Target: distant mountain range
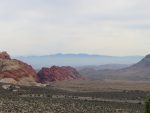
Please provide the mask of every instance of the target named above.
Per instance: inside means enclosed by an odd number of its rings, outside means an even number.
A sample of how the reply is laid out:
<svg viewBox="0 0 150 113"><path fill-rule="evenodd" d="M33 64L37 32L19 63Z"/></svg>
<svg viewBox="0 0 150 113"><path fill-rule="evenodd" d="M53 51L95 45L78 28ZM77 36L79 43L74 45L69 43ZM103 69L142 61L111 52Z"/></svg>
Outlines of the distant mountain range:
<svg viewBox="0 0 150 113"><path fill-rule="evenodd" d="M92 66L98 65L111 64L125 64L130 65L128 64L133 64L139 61L144 57L142 56L114 56L98 55L81 54L55 54L53 55L34 56L26 56L12 57L21 60L30 64L34 67L34 68L39 69L44 66L45 67L49 67L53 65L62 66L72 66L76 67L81 66L87 66L85 65Z"/></svg>
<svg viewBox="0 0 150 113"><path fill-rule="evenodd" d="M147 81L149 81L150 79L150 55L145 56L142 60L137 63L125 68L119 69L113 70L115 69L103 69L105 70L99 69L98 70L91 68L86 68L79 70L79 73L88 77L89 78L93 79L108 80L106 79L113 80L131 80L144 81L142 80Z"/></svg>

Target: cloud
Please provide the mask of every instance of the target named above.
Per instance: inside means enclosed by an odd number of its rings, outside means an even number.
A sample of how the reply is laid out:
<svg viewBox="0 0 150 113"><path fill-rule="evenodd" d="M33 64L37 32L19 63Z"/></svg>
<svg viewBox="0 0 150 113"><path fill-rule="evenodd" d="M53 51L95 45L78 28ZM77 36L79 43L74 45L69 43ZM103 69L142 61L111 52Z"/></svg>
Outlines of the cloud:
<svg viewBox="0 0 150 113"><path fill-rule="evenodd" d="M85 0L22 0L0 0L0 46L1 50L6 50L15 55L43 54L58 53L58 52L69 53L84 53L118 55L147 54L150 50L150 45L146 43L150 42L150 6L149 8L150 0Z"/></svg>

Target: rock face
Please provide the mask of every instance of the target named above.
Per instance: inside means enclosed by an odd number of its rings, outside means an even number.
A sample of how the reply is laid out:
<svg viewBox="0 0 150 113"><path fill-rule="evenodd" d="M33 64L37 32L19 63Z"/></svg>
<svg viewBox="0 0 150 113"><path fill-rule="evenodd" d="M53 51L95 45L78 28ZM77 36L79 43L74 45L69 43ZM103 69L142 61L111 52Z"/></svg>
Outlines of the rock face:
<svg viewBox="0 0 150 113"><path fill-rule="evenodd" d="M39 71L37 75L38 77L38 81L41 83L45 83L55 81L71 80L81 80L86 79L80 75L77 71L75 71L77 70L71 67L67 67L63 66L62 67L54 66L50 67L52 68L43 68Z"/></svg>
<svg viewBox="0 0 150 113"><path fill-rule="evenodd" d="M37 78L36 71L29 65L25 63L15 59L11 59L9 55L8 56L7 52L0 52L0 82L9 83L24 85L31 85L36 84L37 79L35 78Z"/></svg>

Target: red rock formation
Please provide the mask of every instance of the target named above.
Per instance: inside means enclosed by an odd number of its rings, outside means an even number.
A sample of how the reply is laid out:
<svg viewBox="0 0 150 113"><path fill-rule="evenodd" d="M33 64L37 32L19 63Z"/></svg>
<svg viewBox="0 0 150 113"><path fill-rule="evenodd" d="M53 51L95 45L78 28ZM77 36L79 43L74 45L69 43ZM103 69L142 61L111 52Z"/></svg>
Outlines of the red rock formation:
<svg viewBox="0 0 150 113"><path fill-rule="evenodd" d="M43 83L55 81L71 80L82 80L85 78L83 77L76 71L77 70L71 67L64 67L66 66L61 67L55 66L50 67L52 68L43 68L39 71L37 75L38 77L38 81L41 83Z"/></svg>
<svg viewBox="0 0 150 113"><path fill-rule="evenodd" d="M37 85L37 81L39 83L45 83L54 81L71 80L82 80L84 79L74 68L70 67L60 67L54 66L50 68L42 68L41 71L38 72L38 75L36 72L31 66L21 61L15 59L11 59L9 55L5 52L0 52L0 82L9 83L17 84L22 85Z"/></svg>
<svg viewBox="0 0 150 113"><path fill-rule="evenodd" d="M23 85L29 85L31 82L31 84L36 83L37 79L35 78L37 78L36 71L29 65L25 63L18 60L12 59L10 57L6 52L0 52L0 82L2 81L7 83L11 82L8 80L12 79L11 80L15 81L15 83L21 83Z"/></svg>
<svg viewBox="0 0 150 113"><path fill-rule="evenodd" d="M7 52L0 52L0 59L11 59Z"/></svg>

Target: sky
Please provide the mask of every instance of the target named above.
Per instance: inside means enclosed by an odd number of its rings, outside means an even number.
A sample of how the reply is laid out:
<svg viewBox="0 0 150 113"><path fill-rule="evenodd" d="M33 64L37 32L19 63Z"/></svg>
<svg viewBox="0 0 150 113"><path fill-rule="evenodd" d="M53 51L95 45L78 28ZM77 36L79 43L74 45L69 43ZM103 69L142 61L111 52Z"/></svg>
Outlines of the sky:
<svg viewBox="0 0 150 113"><path fill-rule="evenodd" d="M150 0L0 0L0 51L6 51L13 55L40 55L60 53L78 53L99 54L119 56L136 55L141 55L150 54Z"/></svg>

